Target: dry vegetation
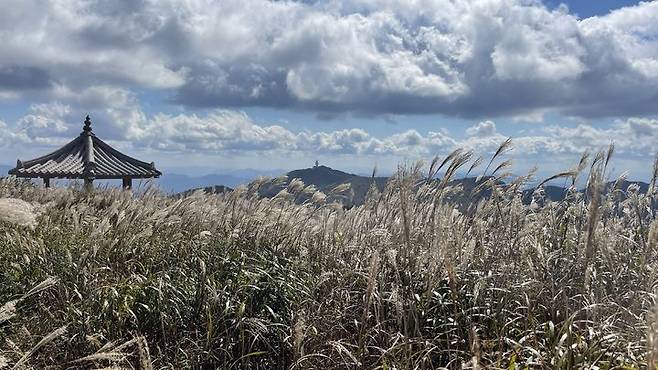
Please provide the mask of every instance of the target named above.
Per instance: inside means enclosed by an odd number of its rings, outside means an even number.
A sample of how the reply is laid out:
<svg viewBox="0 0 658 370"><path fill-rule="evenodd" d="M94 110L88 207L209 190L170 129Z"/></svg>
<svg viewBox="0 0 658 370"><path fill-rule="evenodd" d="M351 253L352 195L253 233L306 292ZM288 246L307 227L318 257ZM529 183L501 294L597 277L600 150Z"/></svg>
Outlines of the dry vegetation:
<svg viewBox="0 0 658 370"><path fill-rule="evenodd" d="M432 161L429 174L418 166L403 166L381 194L373 188L365 205L346 210L326 202L326 196L295 180L273 200L255 197L264 179L225 195L194 194L184 199L173 199L151 190L139 195L108 189L88 194L73 188L45 190L11 179L0 182L0 198L19 198L36 206L6 200L0 216L0 368L102 368L167 369L198 368L394 369L479 368L655 368L658 363L658 314L656 303L658 265L655 176L647 196L632 188L602 193L611 151L583 159L574 170L558 175L574 182L579 176L587 179L587 192L569 191L566 201L523 206L519 192L530 177L512 178L506 173L505 143L491 162L474 160L469 152L457 151L443 161ZM447 186L457 170L479 171L486 166L479 189L492 195L460 211L449 202L461 190ZM302 192L314 193L304 205L293 204ZM439 173L444 180L429 181ZM460 199L476 196L462 193Z"/></svg>

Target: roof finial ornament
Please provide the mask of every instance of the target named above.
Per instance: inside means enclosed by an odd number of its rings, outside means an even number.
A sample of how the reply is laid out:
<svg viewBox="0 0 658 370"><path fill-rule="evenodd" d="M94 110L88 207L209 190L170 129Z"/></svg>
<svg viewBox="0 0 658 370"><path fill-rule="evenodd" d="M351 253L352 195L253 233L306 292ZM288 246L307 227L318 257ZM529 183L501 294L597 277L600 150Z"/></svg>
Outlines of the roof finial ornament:
<svg viewBox="0 0 658 370"><path fill-rule="evenodd" d="M92 130L91 125L91 120L89 116L88 114L84 122L83 132L88 134L91 133Z"/></svg>

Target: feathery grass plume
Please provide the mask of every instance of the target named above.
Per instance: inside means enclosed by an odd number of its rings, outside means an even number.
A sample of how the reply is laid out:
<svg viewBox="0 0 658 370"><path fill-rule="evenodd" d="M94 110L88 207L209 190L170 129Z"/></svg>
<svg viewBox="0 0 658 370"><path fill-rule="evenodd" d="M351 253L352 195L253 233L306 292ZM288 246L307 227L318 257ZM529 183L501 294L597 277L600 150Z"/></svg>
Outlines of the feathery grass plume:
<svg viewBox="0 0 658 370"><path fill-rule="evenodd" d="M351 189L351 184L349 183L346 183L338 185L331 189L330 194L342 194L346 192Z"/></svg>
<svg viewBox="0 0 658 370"><path fill-rule="evenodd" d="M644 253L643 263L643 267L646 268L646 264L650 261L652 261L655 254L657 250L658 242L658 219L654 219L649 228L647 238L646 249Z"/></svg>
<svg viewBox="0 0 658 370"><path fill-rule="evenodd" d="M287 175L283 175L276 178L271 182L276 186L284 184L288 182L288 177Z"/></svg>
<svg viewBox="0 0 658 370"><path fill-rule="evenodd" d="M33 347L20 358L18 362L11 368L15 370L22 369L32 355L36 353L39 349L58 338L64 335L67 331L68 325L65 325L56 329L47 335L43 338Z"/></svg>
<svg viewBox="0 0 658 370"><path fill-rule="evenodd" d="M429 182L435 177L437 170L438 172L437 166L439 158L437 154L432 160L428 171L427 180L427 182Z"/></svg>
<svg viewBox="0 0 658 370"><path fill-rule="evenodd" d="M20 303L20 300L14 300L7 302L1 306L0 307L0 326L14 317L16 316L18 303Z"/></svg>
<svg viewBox="0 0 658 370"><path fill-rule="evenodd" d="M286 189L282 189L271 199L276 200L283 200L290 199L294 196Z"/></svg>
<svg viewBox="0 0 658 370"><path fill-rule="evenodd" d="M324 193L320 191L315 191L311 197L310 202L315 205L321 205L325 204L327 197Z"/></svg>
<svg viewBox="0 0 658 370"><path fill-rule="evenodd" d="M77 359L70 362L71 363L90 362L94 363L101 362L119 363L123 362L128 358L127 354L120 352L116 352L111 351L107 352L99 352Z"/></svg>
<svg viewBox="0 0 658 370"><path fill-rule="evenodd" d="M56 285L60 282L60 278L51 276L45 279L41 282L28 291L21 299L26 299L30 297L40 293L51 288Z"/></svg>
<svg viewBox="0 0 658 370"><path fill-rule="evenodd" d="M316 186L314 185L308 185L310 186L306 186L302 191L302 193L307 194L312 194L318 190Z"/></svg>
<svg viewBox="0 0 658 370"><path fill-rule="evenodd" d="M297 314L293 328L292 335L293 345L295 352L295 357L298 359L303 357L304 355L302 347L305 335L306 327L306 323L304 317L305 315L303 311Z"/></svg>
<svg viewBox="0 0 658 370"><path fill-rule="evenodd" d="M654 194L656 190L656 182L658 178L658 155L656 155L656 157L654 161L652 175L649 188L648 194Z"/></svg>
<svg viewBox="0 0 658 370"><path fill-rule="evenodd" d="M573 170L570 170L553 175L541 181L535 188L536 189L541 187L545 184L551 181L561 178L569 178L573 179L577 175L577 171Z"/></svg>
<svg viewBox="0 0 658 370"><path fill-rule="evenodd" d="M20 199L10 198L0 198L0 222L4 222L28 228L34 229L37 223L37 216L32 205L31 204Z"/></svg>
<svg viewBox="0 0 658 370"><path fill-rule="evenodd" d="M463 153L464 149L460 148L458 148L453 151L447 156L446 157L436 169L434 172L435 174L443 168L447 164L454 160L457 157L462 153Z"/></svg>
<svg viewBox="0 0 658 370"><path fill-rule="evenodd" d="M494 176L499 173L499 171L510 168L512 164L512 160L510 159L509 159L502 162L492 171L491 175Z"/></svg>
<svg viewBox="0 0 658 370"><path fill-rule="evenodd" d="M604 158L604 154L600 151L591 164L590 173L587 184L587 193L589 200L587 219L585 255L585 260L584 265L585 271L584 278L585 289L589 290L593 268L592 259L595 255L597 250L595 240L597 224L600 213L604 171L608 158L603 162Z"/></svg>
<svg viewBox="0 0 658 370"><path fill-rule="evenodd" d="M137 349L138 347L139 361L141 370L153 370L153 367L149 349L148 344L146 340L142 335L136 338Z"/></svg>
<svg viewBox="0 0 658 370"><path fill-rule="evenodd" d="M479 156L471 165L465 175L465 177L468 177L474 169L481 165L481 164L483 161L484 160L482 156Z"/></svg>
<svg viewBox="0 0 658 370"><path fill-rule="evenodd" d="M482 176L486 176L489 169L495 160L497 158L502 155L506 152L512 149L512 140L511 138L507 138L498 148L490 160L484 171Z"/></svg>
<svg viewBox="0 0 658 370"><path fill-rule="evenodd" d="M578 176L586 168L590 157L590 153L589 151L585 151L581 156L581 157L578 164L574 170L573 169L574 174L572 178L572 186L576 184Z"/></svg>
<svg viewBox="0 0 658 370"><path fill-rule="evenodd" d="M365 302L361 319L361 326L359 344L359 352L363 353L364 349L365 333L368 326L368 318L372 301L373 294L375 290L380 267L380 251L375 250L370 259L370 264L368 269L367 282L367 286L364 299Z"/></svg>
<svg viewBox="0 0 658 370"><path fill-rule="evenodd" d="M614 142L611 142L606 153L605 158L603 170L603 174L605 175L608 165L614 153L615 149L615 147Z"/></svg>
<svg viewBox="0 0 658 370"><path fill-rule="evenodd" d="M293 178L290 182L287 187L288 192L292 194L296 194L300 192L304 189L305 184L302 180L298 178Z"/></svg>
<svg viewBox="0 0 658 370"><path fill-rule="evenodd" d="M271 181L271 177L262 176L258 176L256 179L249 184L249 190L250 192L257 191L263 186L267 183Z"/></svg>
<svg viewBox="0 0 658 370"><path fill-rule="evenodd" d="M104 361L112 363L114 364L108 368L119 368L115 366L119 363L126 362L133 353L125 351L132 346L137 352L137 357L139 360L139 369L146 370L153 370L152 362L146 339L142 336L138 336L119 345L114 342L108 342L96 352L90 355L75 359L69 363L72 364L87 362L95 363Z"/></svg>
<svg viewBox="0 0 658 370"><path fill-rule="evenodd" d="M471 158L473 154L472 151L465 152L461 150L459 151L454 151L450 156L452 159L445 174L433 196L432 201L432 208L429 219L432 226L434 225L434 222L439 203L442 201L445 189L460 168L466 164ZM446 162L444 161L440 167L442 167Z"/></svg>
<svg viewBox="0 0 658 370"><path fill-rule="evenodd" d="M59 279L54 277L49 277L45 279L45 280L38 284L29 291L21 296L20 298L7 302L0 307L0 325L1 325L15 317L17 313L17 308L23 301L48 289L52 287L58 283Z"/></svg>

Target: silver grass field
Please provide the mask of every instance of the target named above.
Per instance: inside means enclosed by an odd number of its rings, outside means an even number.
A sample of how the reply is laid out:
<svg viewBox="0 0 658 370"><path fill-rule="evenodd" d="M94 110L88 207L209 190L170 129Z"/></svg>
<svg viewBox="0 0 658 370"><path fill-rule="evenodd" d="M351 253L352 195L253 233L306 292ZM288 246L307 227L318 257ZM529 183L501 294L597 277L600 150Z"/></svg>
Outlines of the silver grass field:
<svg viewBox="0 0 658 370"><path fill-rule="evenodd" d="M549 178L571 186L562 202L544 201L540 185L531 204L523 205L521 193L536 176L512 177L506 155L512 144L507 140L490 159L475 158L472 152L459 150L429 163L402 165L381 193L373 185L364 205L347 209L326 200L331 198L296 179L273 199L259 199L257 190L269 179L259 179L228 194L210 195L199 192L179 199L149 188L128 192L109 188L86 192L78 187L43 189L13 178L0 181L0 369L560 369L658 369L658 223L656 219L658 165L647 164L648 193L616 185L604 192L614 150L584 156L573 168ZM462 174L479 177L477 187L470 192L452 185L450 180ZM348 186L337 186L334 193L348 192ZM309 201L298 205L301 194ZM575 185L586 184L582 193Z"/></svg>

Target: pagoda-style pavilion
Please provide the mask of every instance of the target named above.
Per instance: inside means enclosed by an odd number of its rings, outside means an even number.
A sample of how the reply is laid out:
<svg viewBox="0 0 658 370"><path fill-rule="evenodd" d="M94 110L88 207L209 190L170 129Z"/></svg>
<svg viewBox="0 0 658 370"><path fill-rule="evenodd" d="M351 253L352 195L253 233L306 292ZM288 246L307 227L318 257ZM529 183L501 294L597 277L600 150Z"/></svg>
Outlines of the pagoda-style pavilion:
<svg viewBox="0 0 658 370"><path fill-rule="evenodd" d="M122 179L124 189L131 189L133 179L152 178L160 177L162 173L155 168L154 162L148 163L137 160L120 152L98 138L92 131L90 117L86 116L82 133L75 139L53 153L25 162L18 160L16 168L10 169L9 174L17 177L28 178L42 178L45 186L50 188L50 180L54 178L67 179L83 179L86 187L90 190L95 179Z"/></svg>

